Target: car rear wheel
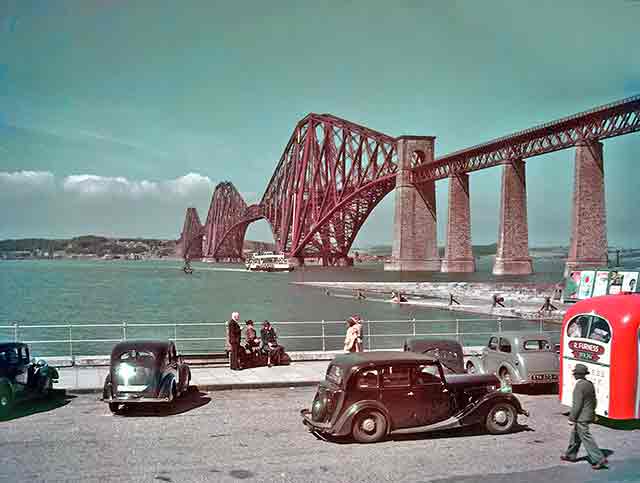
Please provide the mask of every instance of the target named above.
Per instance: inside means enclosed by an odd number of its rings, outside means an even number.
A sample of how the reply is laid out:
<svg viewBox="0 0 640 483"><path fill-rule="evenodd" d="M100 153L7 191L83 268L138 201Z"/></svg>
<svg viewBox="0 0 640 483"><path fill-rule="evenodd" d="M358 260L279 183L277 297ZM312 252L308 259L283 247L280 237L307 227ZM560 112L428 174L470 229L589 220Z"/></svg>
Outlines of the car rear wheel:
<svg viewBox="0 0 640 483"><path fill-rule="evenodd" d="M6 416L10 412L12 404L12 397L11 392L9 388L5 386L0 386L0 417Z"/></svg>
<svg viewBox="0 0 640 483"><path fill-rule="evenodd" d="M491 409L487 415L486 422L486 429L492 434L504 434L512 431L517 422L517 413L515 407L509 403L496 403Z"/></svg>
<svg viewBox="0 0 640 483"><path fill-rule="evenodd" d="M372 410L364 410L357 415L353 424L352 435L355 440L360 443L371 443L379 441L386 435L387 423L385 416L378 411Z"/></svg>
<svg viewBox="0 0 640 483"><path fill-rule="evenodd" d="M108 403L109 409L113 414L117 414L119 411L120 407L120 403L116 403L112 402L113 403Z"/></svg>

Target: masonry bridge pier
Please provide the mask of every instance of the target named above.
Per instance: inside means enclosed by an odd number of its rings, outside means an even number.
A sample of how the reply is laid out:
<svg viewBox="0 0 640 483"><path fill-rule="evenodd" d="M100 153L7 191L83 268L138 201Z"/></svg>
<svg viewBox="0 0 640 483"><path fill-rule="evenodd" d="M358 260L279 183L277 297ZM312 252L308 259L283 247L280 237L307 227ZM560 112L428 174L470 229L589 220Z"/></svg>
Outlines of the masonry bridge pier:
<svg viewBox="0 0 640 483"><path fill-rule="evenodd" d="M298 122L259 203L248 206L231 182L220 183L215 189L205 224L201 224L195 208L188 208L178 247L180 254L209 261L238 261L243 259L242 249L247 226L253 222L265 218L271 227L277 250L283 252L296 265L303 265L311 257L326 266L347 266L354 263L348 254L360 228L376 205L391 191L395 190L392 258L384 269L413 271L473 272L475 268L471 236L472 214L470 196L472 172L493 167L501 168L501 196L496 258L492 273L499 275L532 273L533 269L528 243L526 163L536 156L567 149L574 150L574 181L569 251L565 269L606 266L607 252L603 141L609 138L640 131L640 96L635 96L443 156L435 159L433 136L391 136L328 114L310 114ZM435 182L443 179L449 180L447 234L444 259L440 259L438 251Z"/></svg>

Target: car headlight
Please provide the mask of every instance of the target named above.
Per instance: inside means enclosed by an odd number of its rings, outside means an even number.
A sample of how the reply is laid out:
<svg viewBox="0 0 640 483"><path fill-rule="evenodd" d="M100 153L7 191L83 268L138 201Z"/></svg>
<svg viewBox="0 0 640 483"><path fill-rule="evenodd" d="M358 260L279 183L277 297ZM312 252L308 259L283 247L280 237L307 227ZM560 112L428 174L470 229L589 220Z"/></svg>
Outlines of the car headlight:
<svg viewBox="0 0 640 483"><path fill-rule="evenodd" d="M127 364L121 364L118 368L117 372L125 381L125 385L126 385L129 379L135 375L135 369L131 366Z"/></svg>

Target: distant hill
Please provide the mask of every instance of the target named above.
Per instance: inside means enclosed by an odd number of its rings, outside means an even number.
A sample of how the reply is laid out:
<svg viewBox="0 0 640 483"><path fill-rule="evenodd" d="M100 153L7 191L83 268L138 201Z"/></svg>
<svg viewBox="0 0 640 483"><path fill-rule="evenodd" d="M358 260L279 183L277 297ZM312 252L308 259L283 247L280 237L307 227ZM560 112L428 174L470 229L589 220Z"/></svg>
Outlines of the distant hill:
<svg viewBox="0 0 640 483"><path fill-rule="evenodd" d="M28 252L35 256L43 256L46 252L50 257L54 254L63 255L93 255L97 256L135 254L147 254L157 256L174 256L176 241L150 238L114 238L92 235L87 235L66 239L53 239L35 238L0 240L0 253ZM245 240L244 249L250 251L260 250L265 251L275 251L275 243Z"/></svg>

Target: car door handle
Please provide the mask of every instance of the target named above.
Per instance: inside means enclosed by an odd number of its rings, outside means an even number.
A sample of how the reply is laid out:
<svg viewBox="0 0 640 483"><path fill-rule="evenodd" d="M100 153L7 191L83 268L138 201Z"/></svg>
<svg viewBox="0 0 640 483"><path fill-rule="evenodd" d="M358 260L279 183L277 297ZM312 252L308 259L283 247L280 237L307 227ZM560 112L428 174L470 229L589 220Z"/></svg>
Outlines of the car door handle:
<svg viewBox="0 0 640 483"><path fill-rule="evenodd" d="M406 394L409 396L414 396L414 392L412 391L411 391Z"/></svg>

